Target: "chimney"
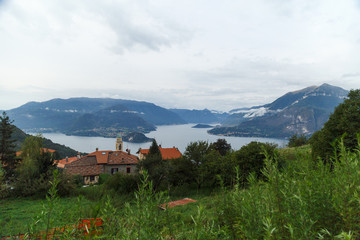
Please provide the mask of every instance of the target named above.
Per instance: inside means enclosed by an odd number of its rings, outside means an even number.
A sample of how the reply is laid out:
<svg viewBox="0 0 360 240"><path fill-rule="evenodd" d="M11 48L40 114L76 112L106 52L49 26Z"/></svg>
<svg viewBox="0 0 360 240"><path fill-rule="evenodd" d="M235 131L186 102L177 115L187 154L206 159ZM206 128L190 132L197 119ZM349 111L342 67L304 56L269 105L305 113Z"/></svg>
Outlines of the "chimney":
<svg viewBox="0 0 360 240"><path fill-rule="evenodd" d="M68 156L66 156L66 162L68 162Z"/></svg>
<svg viewBox="0 0 360 240"><path fill-rule="evenodd" d="M80 157L80 153L77 154L77 159L80 159L81 155Z"/></svg>
<svg viewBox="0 0 360 240"><path fill-rule="evenodd" d="M130 151L130 149L126 149L126 151L128 154L129 156L130 154L131 149Z"/></svg>
<svg viewBox="0 0 360 240"><path fill-rule="evenodd" d="M100 149L96 148L96 152Z"/></svg>

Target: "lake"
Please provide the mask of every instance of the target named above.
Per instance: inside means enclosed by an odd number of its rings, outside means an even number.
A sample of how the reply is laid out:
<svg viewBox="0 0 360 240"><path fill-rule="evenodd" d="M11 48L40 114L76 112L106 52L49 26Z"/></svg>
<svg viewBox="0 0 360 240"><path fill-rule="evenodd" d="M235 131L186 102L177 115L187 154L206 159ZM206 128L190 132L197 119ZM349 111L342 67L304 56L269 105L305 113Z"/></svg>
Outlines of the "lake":
<svg viewBox="0 0 360 240"><path fill-rule="evenodd" d="M254 141L275 143L279 145L279 147L283 147L287 144L287 140L283 139L243 137L232 137L211 135L207 133L208 129L200 128L191 128L196 124L185 124L183 125L175 125L157 126L157 130L146 134L146 137L155 138L158 144L165 148L175 146L183 153L186 147L190 142L201 141L215 142L217 139L221 138L226 139L227 142L231 144L233 150L238 150L242 146ZM91 137L70 136L60 133L43 133L42 135L46 138L51 139L53 142L65 145L81 152L92 152L99 148L99 150L115 150L115 138ZM130 149L132 154L136 154L139 148L149 148L152 142L137 144L139 143L134 143L124 142L124 149Z"/></svg>

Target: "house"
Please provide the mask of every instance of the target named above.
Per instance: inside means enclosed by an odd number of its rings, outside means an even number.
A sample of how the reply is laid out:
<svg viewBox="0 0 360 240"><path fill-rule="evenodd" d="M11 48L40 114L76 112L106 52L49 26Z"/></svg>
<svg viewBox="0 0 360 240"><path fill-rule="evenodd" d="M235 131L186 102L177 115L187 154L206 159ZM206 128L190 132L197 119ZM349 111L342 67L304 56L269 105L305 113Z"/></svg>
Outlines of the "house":
<svg viewBox="0 0 360 240"><path fill-rule="evenodd" d="M70 163L65 164L64 168L67 173L75 175L79 175L83 176L84 183L89 184L98 182L100 174L105 173L110 174L114 174L118 172L125 174L134 174L136 170L138 162L138 158L134 155L121 151L100 151L98 150Z"/></svg>
<svg viewBox="0 0 360 240"><path fill-rule="evenodd" d="M181 152L176 147L170 148L162 148L160 144L159 147L159 149L163 160L176 159L181 158L182 156ZM149 152L149 149L139 149L138 153L139 159L139 160L143 160Z"/></svg>
<svg viewBox="0 0 360 240"><path fill-rule="evenodd" d="M64 164L64 169L67 173L75 175L81 175L83 178L85 184L91 184L99 182L99 175L104 173L109 174L114 174L119 172L125 174L135 174L137 168L138 160L137 156L130 154L130 151L124 152L122 151L122 143L121 138L118 137L116 144L116 149L121 149L121 150L111 151L107 150L105 151L96 149L96 151L80 158L74 161Z"/></svg>
<svg viewBox="0 0 360 240"><path fill-rule="evenodd" d="M76 157L67 157L63 159L59 160L55 160L54 162L58 168L63 168L61 169L65 168L65 165L73 162L81 158L82 157L79 153Z"/></svg>

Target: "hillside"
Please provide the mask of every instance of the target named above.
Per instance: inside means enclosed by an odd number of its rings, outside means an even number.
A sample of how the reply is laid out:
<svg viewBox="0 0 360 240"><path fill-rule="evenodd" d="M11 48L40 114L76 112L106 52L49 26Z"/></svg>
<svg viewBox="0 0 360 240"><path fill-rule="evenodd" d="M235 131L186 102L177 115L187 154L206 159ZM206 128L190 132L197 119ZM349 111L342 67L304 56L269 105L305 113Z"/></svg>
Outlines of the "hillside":
<svg viewBox="0 0 360 240"><path fill-rule="evenodd" d="M245 136L268 137L277 137L281 138L288 137L294 134L301 134L310 135L322 128L323 124L327 121L330 114L338 104L342 102L349 91L328 84L324 84L318 87L314 86L297 91L288 93L277 99L273 102L265 105L248 108L235 109L229 112L232 114L224 121L222 126L213 129L208 132L212 134L232 136Z"/></svg>
<svg viewBox="0 0 360 240"><path fill-rule="evenodd" d="M52 142L50 139L43 138L43 146L46 148L53 149L57 151L60 160L68 156L76 156L78 152L78 151L64 145ZM16 143L16 151L20 150L22 144L26 138L27 137L31 135L25 133L20 129L15 126L14 131L12 137L12 139L16 140L15 145Z"/></svg>

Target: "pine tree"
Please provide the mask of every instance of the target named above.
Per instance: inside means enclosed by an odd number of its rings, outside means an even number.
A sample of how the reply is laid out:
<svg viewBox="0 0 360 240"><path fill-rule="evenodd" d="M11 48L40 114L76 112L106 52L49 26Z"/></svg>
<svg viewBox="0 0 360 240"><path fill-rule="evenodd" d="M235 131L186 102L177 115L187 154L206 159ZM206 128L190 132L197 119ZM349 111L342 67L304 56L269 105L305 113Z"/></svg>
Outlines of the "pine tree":
<svg viewBox="0 0 360 240"><path fill-rule="evenodd" d="M11 139L13 131L14 131L14 126L12 125L13 121L12 122L4 111L0 117L0 158L2 167L5 172L4 176L5 180L5 181L9 181L12 176L13 176L15 168L16 168L17 160L16 162L15 142L16 140Z"/></svg>

